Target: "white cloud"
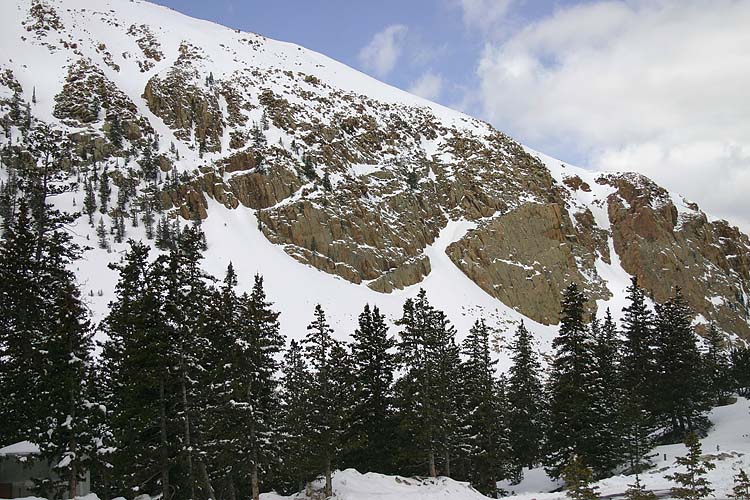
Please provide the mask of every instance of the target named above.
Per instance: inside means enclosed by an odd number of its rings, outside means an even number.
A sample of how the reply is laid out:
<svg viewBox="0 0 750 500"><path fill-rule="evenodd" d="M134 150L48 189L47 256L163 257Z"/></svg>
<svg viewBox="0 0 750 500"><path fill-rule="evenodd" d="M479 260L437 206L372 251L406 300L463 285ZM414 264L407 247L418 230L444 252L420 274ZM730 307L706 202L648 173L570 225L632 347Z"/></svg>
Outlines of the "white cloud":
<svg viewBox="0 0 750 500"><path fill-rule="evenodd" d="M360 61L367 70L372 71L379 77L385 77L393 70L402 52L402 45L408 30L407 26L401 25L390 25L380 32L375 34L367 46L361 49L359 56Z"/></svg>
<svg viewBox="0 0 750 500"><path fill-rule="evenodd" d="M485 33L498 24L507 14L513 0L453 0L462 9L463 15L463 21L467 28L476 28Z"/></svg>
<svg viewBox="0 0 750 500"><path fill-rule="evenodd" d="M434 101L439 98L442 92L443 84L443 77L432 72L428 71L410 85L408 92L417 95L426 99Z"/></svg>
<svg viewBox="0 0 750 500"><path fill-rule="evenodd" d="M503 43L486 45L478 67L483 112L497 127L536 147L559 156L583 158L591 167L638 171L700 203L705 210L750 228L750 120L750 49L750 2L729 0L634 0L627 2L599 1L562 9L510 36Z"/></svg>

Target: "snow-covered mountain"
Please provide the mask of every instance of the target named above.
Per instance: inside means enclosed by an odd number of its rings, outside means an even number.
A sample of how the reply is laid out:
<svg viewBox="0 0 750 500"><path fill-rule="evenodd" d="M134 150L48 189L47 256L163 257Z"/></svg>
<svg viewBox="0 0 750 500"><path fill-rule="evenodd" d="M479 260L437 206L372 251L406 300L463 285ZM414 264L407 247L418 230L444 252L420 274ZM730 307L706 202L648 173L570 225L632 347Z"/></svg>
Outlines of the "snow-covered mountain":
<svg viewBox="0 0 750 500"><path fill-rule="evenodd" d="M201 219L208 239L205 268L220 278L230 260L239 274L241 287L250 287L254 273L263 273L268 294L282 312L282 329L288 336L301 337L317 302L327 310L339 337L348 336L364 303L377 303L391 318L398 317L403 301L423 288L463 333L480 314L503 333L524 317L545 347L553 337L562 287L576 280L592 298L592 310L610 307L617 316L631 275L636 275L655 301L664 300L678 284L695 310L698 324L714 320L728 333L749 337L750 239L728 223L711 219L693 204L636 174L596 173L566 165L523 146L483 122L389 86L311 50L191 18L141 0L5 0L0 3L0 103L1 145L14 144L29 114L63 131L72 153L68 171L79 187L56 198L60 208L82 210L85 179L106 166L114 184L110 211L93 215L109 228L124 217L127 237L146 239L141 200L147 200L166 219ZM128 246L110 239L110 249L90 249L76 270L97 320L105 313L117 275L105 265L118 259ZM79 242L98 246L95 228L84 214L70 230ZM124 189L133 191L119 212L114 201ZM149 191L146 176L157 175L157 189ZM113 135L113 128L122 131L122 145ZM2 166L0 178L9 176L8 165Z"/></svg>

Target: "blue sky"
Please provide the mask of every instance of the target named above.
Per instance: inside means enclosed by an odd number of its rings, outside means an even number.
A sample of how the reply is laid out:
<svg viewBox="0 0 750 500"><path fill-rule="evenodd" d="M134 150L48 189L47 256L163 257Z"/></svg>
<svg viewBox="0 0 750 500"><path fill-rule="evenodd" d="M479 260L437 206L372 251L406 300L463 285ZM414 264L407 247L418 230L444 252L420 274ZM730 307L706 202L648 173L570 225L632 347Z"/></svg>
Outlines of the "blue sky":
<svg viewBox="0 0 750 500"><path fill-rule="evenodd" d="M599 170L640 171L672 191L683 194L716 217L727 218L746 231L750 230L750 105L747 95L750 79L750 0L226 0L151 0L197 18L303 45L368 73L381 80L485 120L525 144L567 162Z"/></svg>

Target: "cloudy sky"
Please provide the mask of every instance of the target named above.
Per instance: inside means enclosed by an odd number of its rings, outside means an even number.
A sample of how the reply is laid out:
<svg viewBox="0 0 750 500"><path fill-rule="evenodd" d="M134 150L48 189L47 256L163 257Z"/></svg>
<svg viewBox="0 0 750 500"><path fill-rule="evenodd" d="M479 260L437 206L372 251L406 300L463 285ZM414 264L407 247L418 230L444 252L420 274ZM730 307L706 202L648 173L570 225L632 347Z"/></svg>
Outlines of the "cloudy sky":
<svg viewBox="0 0 750 500"><path fill-rule="evenodd" d="M380 0L376 2L344 0L156 0L187 14L299 44L323 53L389 83L486 120L531 147L582 167L604 170L636 170L699 203L709 213L740 225L747 233L750 229L750 0Z"/></svg>

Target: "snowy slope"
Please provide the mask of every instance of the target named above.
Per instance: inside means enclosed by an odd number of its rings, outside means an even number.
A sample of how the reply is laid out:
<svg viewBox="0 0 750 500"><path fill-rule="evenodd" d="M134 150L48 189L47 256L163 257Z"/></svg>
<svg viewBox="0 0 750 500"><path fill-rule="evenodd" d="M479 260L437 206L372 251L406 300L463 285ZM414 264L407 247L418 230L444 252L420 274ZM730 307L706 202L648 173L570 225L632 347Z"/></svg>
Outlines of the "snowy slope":
<svg viewBox="0 0 750 500"><path fill-rule="evenodd" d="M171 142L176 143L182 156L177 168L190 170L201 161L196 151L183 146L171 129L149 111L141 95L150 77L167 69L173 59L166 57L147 72L140 72L135 56L140 52L133 38L124 33L131 24L148 24L154 31L164 54L176 53L182 40L188 40L208 55L201 63L218 78L243 68L274 68L282 66L316 76L332 86L365 94L381 101L429 108L441 121L482 136L491 130L487 124L385 84L322 55L289 43L279 42L250 33L239 32L207 22L190 18L164 7L138 0L48 0L48 4L54 7L64 27L61 35L43 37L36 41L24 27L30 2L26 0L0 1L0 42L4 55L2 63L13 69L16 78L28 94L34 88L37 102L32 113L38 118L66 128L53 114L54 98L64 83L67 66L77 58L61 46L62 41L76 45L77 54L90 58L138 106L138 110L161 136L160 147L165 151ZM402 303L424 286L433 305L446 311L461 333L466 332L479 315L510 334L522 316L488 295L456 268L445 254L445 247L459 238L469 226L463 221L452 222L426 252L432 259L432 272L423 283L389 294L376 293L363 284L355 285L297 262L289 257L279 246L271 244L258 230L254 210L242 207L229 211L210 200L209 216L203 225L209 244L205 265L209 272L220 277L231 261L240 276L240 287L250 287L254 273L263 273L268 294L282 312L281 321L284 334L300 338L311 318L314 305L320 302L329 313L337 335L344 337L353 331L357 316L365 303L376 304L392 319L399 317ZM97 248L90 250L76 266L76 271L96 322L102 318L112 297L116 274L105 266L124 252L127 245L112 243L112 253ZM83 216L71 230L80 243L96 246L96 235ZM80 210L83 193L61 195L55 202L63 209ZM547 349L555 329L532 323L531 328L540 335L542 348ZM128 237L144 238L143 227L128 229ZM261 49L248 49L248 40L261 42ZM119 72L107 64L107 52L119 67ZM278 138L269 134L270 144ZM116 199L116 186L111 199Z"/></svg>
<svg viewBox="0 0 750 500"><path fill-rule="evenodd" d="M318 88L301 82L303 88L325 98L335 89L362 95L379 102L422 109L445 126L454 127L480 139L496 133L488 124L385 84L325 56L290 43L280 42L188 17L161 6L140 0L45 0L56 13L59 25L43 32L34 31L29 9L37 0L5 0L0 3L0 69L9 68L23 88L23 99L30 101L32 91L37 99L31 111L35 117L70 131L77 131L53 116L54 100L65 82L68 66L80 59L88 59L136 105L137 110L160 136L159 149L165 154L173 142L180 154L177 169L188 173L223 156L218 151L201 156L150 110L142 94L150 78L167 74L185 40L202 55L195 63L202 75L210 73L220 80L264 70L273 75L262 85L315 113L311 104L287 91L288 80L272 76L280 71L300 73L318 78L326 84ZM320 302L329 315L338 336L344 338L354 330L357 316L365 303L377 304L392 321L399 317L403 301L425 288L432 304L445 311L462 336L481 315L500 332L499 347L522 318L537 336L540 350L548 351L556 329L532 321L492 297L456 267L444 250L477 225L477 221L450 220L424 252L430 259L432 272L420 283L386 295L320 271L294 260L278 245L272 244L258 228L257 211L241 206L231 211L209 198L208 217L203 224L209 244L204 265L209 272L220 278L231 261L239 276L240 288L248 289L256 272L264 275L268 295L281 312L282 332L295 339L304 335L315 304ZM90 249L75 268L95 321L101 320L113 295L116 274L105 266L122 255L128 245L112 243L112 250ZM558 183L574 172L594 188L588 193L572 191L572 209L591 209L598 228L609 229L606 200L614 189L594 182L598 174L566 165L529 149L529 153L540 158ZM595 269L612 294L611 300L599 302L600 308L610 307L616 316L620 313L629 276L623 269L610 239L611 265L599 259ZM162 56L161 60L146 59L136 37L128 33L135 26L147 26ZM82 216L70 229L79 243L96 246L95 232ZM441 149L445 141L439 136L416 145L428 156L450 160L450 154ZM81 191L60 196L54 201L61 209L80 211L83 195ZM273 125L267 133L269 143L289 144L294 138ZM349 170L353 176L375 175L382 165L352 165ZM261 106L242 110L248 121L260 120ZM128 238L145 239L143 226L128 229ZM692 210L675 196L676 202L684 213ZM0 86L0 98L10 98L6 88ZM225 130L222 151L230 139ZM123 169L120 157L113 162ZM501 355L501 369L508 361ZM116 199L117 189L113 187L112 200Z"/></svg>

